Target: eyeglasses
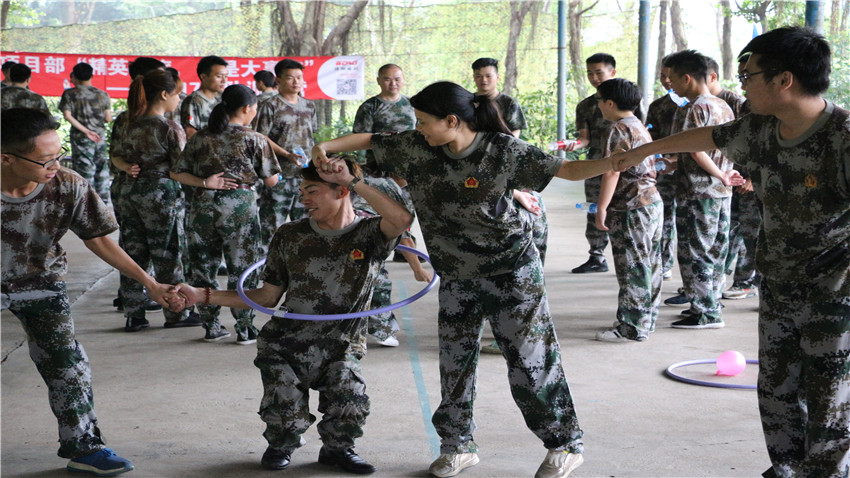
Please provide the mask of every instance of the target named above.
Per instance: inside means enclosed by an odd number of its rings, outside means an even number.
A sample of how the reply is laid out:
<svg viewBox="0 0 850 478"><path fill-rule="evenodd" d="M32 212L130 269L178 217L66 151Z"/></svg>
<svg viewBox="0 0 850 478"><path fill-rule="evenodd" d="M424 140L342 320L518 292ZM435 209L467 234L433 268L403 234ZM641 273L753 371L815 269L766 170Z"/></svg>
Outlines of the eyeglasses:
<svg viewBox="0 0 850 478"><path fill-rule="evenodd" d="M773 70L764 70L760 71L751 73L745 72L737 75L737 77L742 86L746 86L749 79L760 74L771 72Z"/></svg>
<svg viewBox="0 0 850 478"><path fill-rule="evenodd" d="M45 168L50 168L54 164L60 161L68 156L69 150L67 146L62 148L62 149L59 155L56 157L43 163L12 153L8 152L1 154L7 154L26 161L36 164Z"/></svg>

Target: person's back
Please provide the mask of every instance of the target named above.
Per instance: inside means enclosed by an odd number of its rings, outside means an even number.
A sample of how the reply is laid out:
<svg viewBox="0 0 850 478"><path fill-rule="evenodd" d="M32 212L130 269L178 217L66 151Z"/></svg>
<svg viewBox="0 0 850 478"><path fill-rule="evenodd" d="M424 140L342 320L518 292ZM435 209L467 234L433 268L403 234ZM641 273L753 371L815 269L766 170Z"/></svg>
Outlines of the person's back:
<svg viewBox="0 0 850 478"><path fill-rule="evenodd" d="M145 116L132 120L127 126L116 154L122 157L126 162L139 165L141 169L138 177L153 177L168 178L169 169L177 160L186 142L185 136L179 125L161 116Z"/></svg>
<svg viewBox="0 0 850 478"><path fill-rule="evenodd" d="M732 188L723 184L720 179L712 175L696 163L690 154L681 154L679 158L679 199L696 198L729 198L732 194ZM690 105L686 112L680 129L674 129L673 133L700 127L719 125L734 120L734 114L732 110L723 99L710 95L699 95ZM706 152L715 165L723 172L729 171L733 166L732 161L716 149Z"/></svg>
<svg viewBox="0 0 850 478"><path fill-rule="evenodd" d="M211 55L204 57L200 60L196 69L200 82L200 87L181 100L180 107L180 123L189 138L199 131L207 126L212 109L221 101L221 93L225 88L228 75L227 62L218 56Z"/></svg>
<svg viewBox="0 0 850 478"><path fill-rule="evenodd" d="M98 134L101 138L105 138L107 118L106 112L111 110L110 98L107 93L91 85L79 85L64 91L59 104L60 111L70 110L72 115L84 126ZM85 134L73 127L70 132L72 139L83 138Z"/></svg>

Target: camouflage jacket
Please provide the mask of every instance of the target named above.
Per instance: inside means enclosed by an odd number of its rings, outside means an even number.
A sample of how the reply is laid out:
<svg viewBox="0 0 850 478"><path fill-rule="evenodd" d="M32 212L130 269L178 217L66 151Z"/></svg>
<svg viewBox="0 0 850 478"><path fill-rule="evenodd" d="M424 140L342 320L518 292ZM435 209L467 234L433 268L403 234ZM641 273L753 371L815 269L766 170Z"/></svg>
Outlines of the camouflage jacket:
<svg viewBox="0 0 850 478"><path fill-rule="evenodd" d="M576 124L579 131L584 130L588 130L589 134L589 143L586 150L586 159L598 159L604 157L605 143L612 123L604 119L601 112L598 107L595 95L592 95L579 102L576 108Z"/></svg>
<svg viewBox="0 0 850 478"><path fill-rule="evenodd" d="M47 104L43 97L28 89L16 86L8 86L2 90L2 95L0 95L0 109L4 110L14 108L22 108L39 109L49 114L49 109Z"/></svg>
<svg viewBox="0 0 850 478"><path fill-rule="evenodd" d="M181 101L180 110L180 124L184 129L191 127L198 131L206 127L208 123L210 115L213 109L221 100L221 95L217 94L215 98L210 99L203 95L199 89L194 91Z"/></svg>
<svg viewBox="0 0 850 478"><path fill-rule="evenodd" d="M494 100L495 103L500 111L503 120L511 131L527 129L528 126L521 107L515 99L507 95L500 93Z"/></svg>
<svg viewBox="0 0 850 478"><path fill-rule="evenodd" d="M301 147L309 158L314 142L313 134L318 130L317 118L314 103L309 100L299 97L297 104L290 104L278 94L265 102L258 107L258 112L252 125L256 131L267 136L279 146L290 152L296 147ZM301 168L289 161L281 161L282 176L290 178L298 176Z"/></svg>
<svg viewBox="0 0 850 478"><path fill-rule="evenodd" d="M647 156L643 162L620 173L617 185L608 208L617 211L623 211L637 209L661 200L661 197L656 188L656 179L655 162L653 156ZM637 117L630 116L613 123L607 140L605 153L606 157L618 152L631 150L651 141L649 133Z"/></svg>
<svg viewBox="0 0 850 478"><path fill-rule="evenodd" d="M258 180L274 176L280 172L280 168L265 137L245 126L231 124L220 134L215 134L206 128L189 139L177 162L171 169L176 173L189 173L202 178L206 178L214 174L225 172L225 176L234 179L245 185L254 185Z"/></svg>
<svg viewBox="0 0 850 478"><path fill-rule="evenodd" d="M685 200L692 199L725 198L732 197L732 187L723 185L721 180L714 177L697 164L690 153L681 153L679 157L679 183L676 191L679 199ZM674 123L672 134L705 126L719 125L734 120L732 109L721 99L712 95L700 95L685 108L681 108L677 113L677 119ZM719 149L705 151L720 170L725 172L732 169L732 163Z"/></svg>
<svg viewBox="0 0 850 478"><path fill-rule="evenodd" d="M81 85L64 91L58 106L60 111L70 111L71 115L84 126L104 138L105 134L106 112L111 110L111 102L107 93L95 87L86 85ZM72 127L70 133L72 141L86 137L84 133Z"/></svg>
<svg viewBox="0 0 850 478"><path fill-rule="evenodd" d="M116 145L114 153L123 158L127 163L139 165L141 170L138 177L143 178L168 178L170 170L177 162L186 143L186 136L184 130L176 123L166 119L161 115L154 116L143 116L131 121L122 134L120 142Z"/></svg>

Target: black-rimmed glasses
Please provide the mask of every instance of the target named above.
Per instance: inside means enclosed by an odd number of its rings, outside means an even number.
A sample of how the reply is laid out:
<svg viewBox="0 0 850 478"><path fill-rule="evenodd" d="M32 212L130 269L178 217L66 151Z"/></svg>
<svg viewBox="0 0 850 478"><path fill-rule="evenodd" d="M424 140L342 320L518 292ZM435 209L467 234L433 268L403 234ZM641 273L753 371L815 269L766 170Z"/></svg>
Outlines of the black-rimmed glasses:
<svg viewBox="0 0 850 478"><path fill-rule="evenodd" d="M62 148L62 149L59 155L56 157L43 163L9 152L5 152L1 154L7 154L15 157L32 163L37 164L45 168L50 168L54 164L60 161L68 156L69 150L67 146Z"/></svg>
<svg viewBox="0 0 850 478"><path fill-rule="evenodd" d="M749 79L760 74L764 74L773 70L763 70L761 71L751 73L745 72L737 75L737 77L742 86L746 86Z"/></svg>

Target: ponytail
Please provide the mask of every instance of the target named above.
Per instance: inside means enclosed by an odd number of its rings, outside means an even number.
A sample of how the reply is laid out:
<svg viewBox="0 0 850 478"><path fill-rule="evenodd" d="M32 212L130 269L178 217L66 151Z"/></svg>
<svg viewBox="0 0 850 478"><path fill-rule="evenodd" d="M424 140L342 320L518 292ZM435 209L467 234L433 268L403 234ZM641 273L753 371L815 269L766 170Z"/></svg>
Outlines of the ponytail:
<svg viewBox="0 0 850 478"><path fill-rule="evenodd" d="M222 94L222 99L220 103L215 106L210 115L208 123L208 127L211 132L215 134L221 134L226 128L231 117L240 109L246 106L250 106L257 103L257 98L253 91L247 86L239 84L234 84L227 87Z"/></svg>
<svg viewBox="0 0 850 478"><path fill-rule="evenodd" d="M144 86L143 87L144 76L139 75L132 81L128 96L128 112L131 121L141 116L147 108L147 103Z"/></svg>
<svg viewBox="0 0 850 478"><path fill-rule="evenodd" d="M160 93L164 91L169 94L173 93L178 86L170 73L159 69L155 69L142 76L137 76L133 81L131 85L128 97L128 111L131 121L141 116L146 110L150 104L158 102L160 97Z"/></svg>
<svg viewBox="0 0 850 478"><path fill-rule="evenodd" d="M451 115L466 123L470 130L478 132L494 132L510 134L510 130L505 124L494 101L485 95L476 95L468 91L459 85L451 82L437 82L426 87L410 99L411 105L416 109L441 119Z"/></svg>

